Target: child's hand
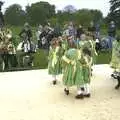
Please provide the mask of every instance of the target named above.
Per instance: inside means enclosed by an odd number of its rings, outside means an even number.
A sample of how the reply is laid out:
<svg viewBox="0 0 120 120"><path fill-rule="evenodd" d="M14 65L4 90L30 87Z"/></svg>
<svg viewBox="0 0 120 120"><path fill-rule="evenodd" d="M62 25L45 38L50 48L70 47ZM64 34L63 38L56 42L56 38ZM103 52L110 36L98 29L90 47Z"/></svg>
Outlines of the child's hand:
<svg viewBox="0 0 120 120"><path fill-rule="evenodd" d="M75 64L75 61L73 61L69 62L73 65Z"/></svg>

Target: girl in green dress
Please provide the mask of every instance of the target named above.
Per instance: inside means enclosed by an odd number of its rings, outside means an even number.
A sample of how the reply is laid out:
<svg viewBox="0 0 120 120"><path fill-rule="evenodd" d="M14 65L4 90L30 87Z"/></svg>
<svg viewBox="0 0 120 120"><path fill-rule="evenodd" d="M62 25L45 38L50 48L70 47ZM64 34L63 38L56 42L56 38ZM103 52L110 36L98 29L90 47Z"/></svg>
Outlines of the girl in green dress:
<svg viewBox="0 0 120 120"><path fill-rule="evenodd" d="M90 97L90 85L91 73L92 69L91 69L93 62L93 56L94 52L93 48L94 48L91 41L89 40L88 39L86 35L84 34L83 33L81 41L79 43L79 48L82 52L82 57L83 55L82 59L83 57L82 62L83 60L82 67L82 75L85 82L85 83L81 88L81 89L84 93L85 98L86 97Z"/></svg>
<svg viewBox="0 0 120 120"><path fill-rule="evenodd" d="M111 64L110 62L111 67L115 69L116 71L116 69L120 69L120 42L119 37L117 41L116 39L113 43L112 55Z"/></svg>
<svg viewBox="0 0 120 120"><path fill-rule="evenodd" d="M54 38L51 43L51 46L50 47L48 61L49 59L48 66L48 73L53 76L53 83L55 86L57 79L56 80L57 75L58 75L62 73L61 62L61 48L59 44L59 42L57 38Z"/></svg>
<svg viewBox="0 0 120 120"><path fill-rule="evenodd" d="M62 39L61 44L62 42L62 48L64 52L65 53L68 49L68 41L66 36L63 36Z"/></svg>
<svg viewBox="0 0 120 120"><path fill-rule="evenodd" d="M82 67L82 74L85 85L84 83L84 86L80 89L83 90L84 97L90 97L90 87L91 73L92 60L92 56L91 58L92 54L91 51L86 47L87 48L83 48L82 53L83 58L82 56L83 60Z"/></svg>
<svg viewBox="0 0 120 120"><path fill-rule="evenodd" d="M118 89L120 86L120 38L118 35L117 40L116 39L113 43L112 57L111 63L110 63L113 68L114 68L114 72L113 73L111 76L116 79L118 80L118 82L116 86L115 85L115 89Z"/></svg>
<svg viewBox="0 0 120 120"><path fill-rule="evenodd" d="M64 67L63 80L63 84L65 85L65 89L64 90L66 95L70 94L69 93L69 88L73 86L77 86L77 95L75 96L77 100L78 99L83 99L84 95L83 96L83 92L80 88L80 86L83 86L84 85L86 81L83 78L82 65L84 61L84 60L81 50L74 48L75 47L74 45L69 47L71 48L67 51L66 52L62 59L63 59L63 60L65 63Z"/></svg>

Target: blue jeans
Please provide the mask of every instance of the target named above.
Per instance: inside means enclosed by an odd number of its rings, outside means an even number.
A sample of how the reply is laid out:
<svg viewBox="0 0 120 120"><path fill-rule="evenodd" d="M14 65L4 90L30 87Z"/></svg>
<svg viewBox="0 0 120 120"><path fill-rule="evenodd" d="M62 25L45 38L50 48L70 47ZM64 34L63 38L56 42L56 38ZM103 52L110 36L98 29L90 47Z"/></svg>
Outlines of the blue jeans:
<svg viewBox="0 0 120 120"><path fill-rule="evenodd" d="M112 49L113 40L114 42L115 38L114 37L108 36L109 41L108 42L108 48L111 49Z"/></svg>

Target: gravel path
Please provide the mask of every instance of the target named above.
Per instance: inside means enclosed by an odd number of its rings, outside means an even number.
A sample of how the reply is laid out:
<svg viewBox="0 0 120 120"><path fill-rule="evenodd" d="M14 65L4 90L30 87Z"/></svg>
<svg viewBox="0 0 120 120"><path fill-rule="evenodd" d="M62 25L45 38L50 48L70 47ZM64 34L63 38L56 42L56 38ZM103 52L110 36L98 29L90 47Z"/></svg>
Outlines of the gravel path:
<svg viewBox="0 0 120 120"><path fill-rule="evenodd" d="M47 74L47 70L26 71L22 72L16 72L0 73L0 120L120 120L120 90L115 90L114 88L116 84L116 80L113 80L110 76L110 75L112 71L109 67L108 65L98 65L100 66L95 66L92 80L91 85L91 91L92 95L91 98L86 98L83 100L77 100L73 97L76 95L76 88L74 87L71 88L71 94L68 96L65 95L63 91L64 87L62 84L61 80L61 76L59 76L59 81L57 86L53 86L51 83L52 77Z"/></svg>

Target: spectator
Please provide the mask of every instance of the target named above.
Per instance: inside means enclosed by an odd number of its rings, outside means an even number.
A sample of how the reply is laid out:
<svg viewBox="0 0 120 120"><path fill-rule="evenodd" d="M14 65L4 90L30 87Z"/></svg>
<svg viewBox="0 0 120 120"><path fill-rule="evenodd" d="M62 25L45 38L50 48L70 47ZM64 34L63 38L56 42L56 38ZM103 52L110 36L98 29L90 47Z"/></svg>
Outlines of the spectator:
<svg viewBox="0 0 120 120"><path fill-rule="evenodd" d="M83 34L84 33L83 28L80 24L79 27L77 29L77 36L76 34L77 39L81 40L80 39L82 33Z"/></svg>
<svg viewBox="0 0 120 120"><path fill-rule="evenodd" d="M94 37L92 38L95 39L95 30L96 32L94 24L92 21L90 24L90 28L89 26L88 29L90 36Z"/></svg>
<svg viewBox="0 0 120 120"><path fill-rule="evenodd" d="M61 36L61 29L59 24L57 23L54 29L54 37L58 37Z"/></svg>
<svg viewBox="0 0 120 120"><path fill-rule="evenodd" d="M19 35L22 39L23 41L23 45L21 45L25 48L24 51L27 52L31 52L31 41L32 35L32 31L29 24L27 23L25 23L24 26L23 30L21 31Z"/></svg>
<svg viewBox="0 0 120 120"><path fill-rule="evenodd" d="M38 43L38 48L41 48L42 46L42 41L40 36L42 33L43 29L42 25L39 25L38 29L36 33L36 35Z"/></svg>
<svg viewBox="0 0 120 120"><path fill-rule="evenodd" d="M108 27L108 39L109 39L108 43L109 49L112 49L112 43L115 38L116 34L116 26L114 21L111 21Z"/></svg>
<svg viewBox="0 0 120 120"><path fill-rule="evenodd" d="M95 37L96 39L100 39L100 24L96 24L95 27Z"/></svg>

